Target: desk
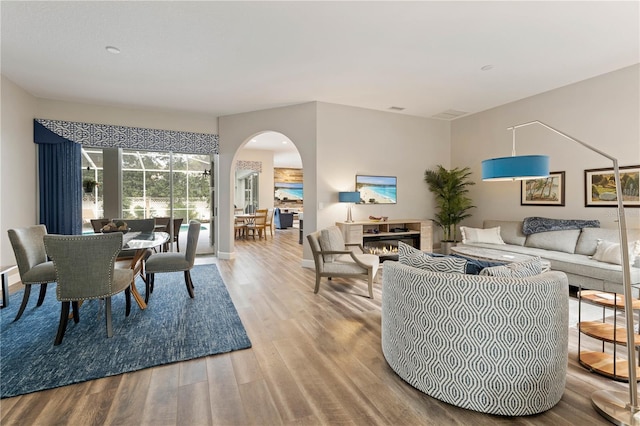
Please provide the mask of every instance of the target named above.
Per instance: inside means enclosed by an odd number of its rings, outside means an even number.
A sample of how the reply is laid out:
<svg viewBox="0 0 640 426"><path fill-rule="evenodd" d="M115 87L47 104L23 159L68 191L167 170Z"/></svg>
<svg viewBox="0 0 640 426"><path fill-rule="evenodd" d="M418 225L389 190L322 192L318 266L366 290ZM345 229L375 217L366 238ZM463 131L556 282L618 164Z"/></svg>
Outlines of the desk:
<svg viewBox="0 0 640 426"><path fill-rule="evenodd" d="M133 271L133 279L131 285L131 293L141 309L145 309L147 305L144 301L144 299L139 293L135 285L135 280L138 273L145 280L143 272L144 267L143 262L146 251L151 248L161 246L168 241L170 237L167 232L130 232L123 235L123 250L135 250L135 254L130 261L130 267Z"/></svg>

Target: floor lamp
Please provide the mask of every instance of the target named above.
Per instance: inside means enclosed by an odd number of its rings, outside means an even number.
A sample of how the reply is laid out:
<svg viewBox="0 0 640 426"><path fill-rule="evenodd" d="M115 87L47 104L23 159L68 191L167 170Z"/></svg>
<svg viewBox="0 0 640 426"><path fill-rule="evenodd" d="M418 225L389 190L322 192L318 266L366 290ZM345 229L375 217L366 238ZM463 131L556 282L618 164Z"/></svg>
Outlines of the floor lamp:
<svg viewBox="0 0 640 426"><path fill-rule="evenodd" d="M628 396L625 392L614 392L603 390L594 392L591 397L593 406L604 417L617 425L640 425L640 418L637 391L636 364L631 282L626 220L624 210L619 169L617 159L587 144L540 121L536 120L507 128L513 133L512 157L495 158L482 161L482 180L507 180L530 179L549 175L548 157L535 155L531 156L515 156L515 129L535 124L540 125L599 154L612 161L614 170L618 215L618 223L621 253L621 263L623 275L624 298L627 342L627 355L629 386Z"/></svg>

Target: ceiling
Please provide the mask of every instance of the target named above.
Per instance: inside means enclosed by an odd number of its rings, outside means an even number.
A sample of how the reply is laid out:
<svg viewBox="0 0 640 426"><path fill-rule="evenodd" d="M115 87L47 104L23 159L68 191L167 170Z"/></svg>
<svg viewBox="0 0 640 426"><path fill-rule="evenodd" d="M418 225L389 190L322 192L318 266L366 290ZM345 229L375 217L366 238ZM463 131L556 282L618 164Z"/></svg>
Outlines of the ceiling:
<svg viewBox="0 0 640 426"><path fill-rule="evenodd" d="M133 1L37 2L1 1L1 74L37 97L103 105L157 109L220 116L312 101L328 102L425 117L451 118L484 110L628 66L640 62L640 2L555 1L341 2L252 2L174 1L145 2ZM105 46L117 46L119 54L108 53Z"/></svg>

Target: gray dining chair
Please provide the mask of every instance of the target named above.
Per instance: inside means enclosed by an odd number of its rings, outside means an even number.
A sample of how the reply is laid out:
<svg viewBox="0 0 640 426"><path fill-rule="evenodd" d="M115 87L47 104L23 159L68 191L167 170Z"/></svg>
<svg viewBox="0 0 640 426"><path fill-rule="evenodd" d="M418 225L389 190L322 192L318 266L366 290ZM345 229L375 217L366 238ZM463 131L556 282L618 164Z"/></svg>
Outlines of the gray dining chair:
<svg viewBox="0 0 640 426"><path fill-rule="evenodd" d="M48 282L55 282L56 278L53 262L48 261L43 240L44 236L47 235L47 230L45 225L36 225L23 228L9 229L8 234L15 256L21 281L25 288L21 304L14 321L17 321L22 315L27 305L30 295L32 285L40 285L40 292L36 306L41 306L46 295L46 290Z"/></svg>
<svg viewBox="0 0 640 426"><path fill-rule="evenodd" d="M196 251L201 225L198 221L190 220L187 236L187 245L185 253L173 252L166 252L153 254L145 261L146 285L145 302L148 302L150 294L153 292L156 273L160 273L184 271L185 284L190 297L194 299L194 287L191 278L190 271L194 264Z"/></svg>
<svg viewBox="0 0 640 426"><path fill-rule="evenodd" d="M129 315L131 306L130 287L133 277L133 271L129 269L120 269L114 268L116 258L122 246L123 233L115 233L88 235L47 235L43 238L47 253L51 258L55 268L57 285L56 292L57 299L62 302L59 326L53 345L59 345L62 341L68 322L70 302L73 306L73 314L74 322L79 322L79 301L94 299L105 299L105 305L107 336L113 337L111 306L111 296L124 291L126 298L126 315Z"/></svg>

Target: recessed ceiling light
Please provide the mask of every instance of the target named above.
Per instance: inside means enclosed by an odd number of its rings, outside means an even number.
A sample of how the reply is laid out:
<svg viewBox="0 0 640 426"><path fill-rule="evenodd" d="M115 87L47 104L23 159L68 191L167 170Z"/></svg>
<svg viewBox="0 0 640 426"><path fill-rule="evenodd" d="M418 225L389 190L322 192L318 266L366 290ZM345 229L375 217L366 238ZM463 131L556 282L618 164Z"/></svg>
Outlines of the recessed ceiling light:
<svg viewBox="0 0 640 426"><path fill-rule="evenodd" d="M487 71L493 69L493 65L489 64L488 65L482 66L481 69L483 71Z"/></svg>
<svg viewBox="0 0 640 426"><path fill-rule="evenodd" d="M111 53L112 54L118 54L120 53L120 49L114 46L106 46L105 48L107 52Z"/></svg>
<svg viewBox="0 0 640 426"><path fill-rule="evenodd" d="M287 144L287 141L282 141L282 144Z"/></svg>

